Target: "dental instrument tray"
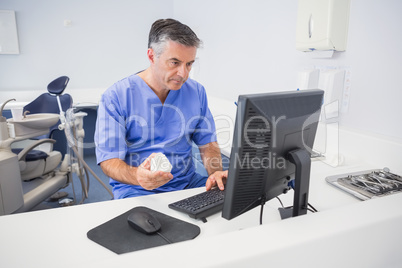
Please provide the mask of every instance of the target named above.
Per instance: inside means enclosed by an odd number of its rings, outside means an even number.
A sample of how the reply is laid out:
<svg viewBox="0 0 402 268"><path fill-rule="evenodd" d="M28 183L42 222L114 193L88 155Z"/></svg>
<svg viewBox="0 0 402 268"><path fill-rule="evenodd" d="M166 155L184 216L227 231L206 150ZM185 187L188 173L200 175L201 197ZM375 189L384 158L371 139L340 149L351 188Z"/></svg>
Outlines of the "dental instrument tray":
<svg viewBox="0 0 402 268"><path fill-rule="evenodd" d="M402 177L390 172L389 168L383 168L385 169L370 170L339 175L330 176L325 179L330 184L362 200L367 200L373 198L384 196L401 192L402 190Z"/></svg>

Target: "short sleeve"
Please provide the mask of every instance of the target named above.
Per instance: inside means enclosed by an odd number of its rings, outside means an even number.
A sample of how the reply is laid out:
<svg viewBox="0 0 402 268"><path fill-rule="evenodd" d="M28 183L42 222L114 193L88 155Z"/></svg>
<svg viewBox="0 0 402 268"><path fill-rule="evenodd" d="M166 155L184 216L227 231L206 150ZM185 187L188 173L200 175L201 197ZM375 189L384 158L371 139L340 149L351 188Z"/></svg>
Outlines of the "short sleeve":
<svg viewBox="0 0 402 268"><path fill-rule="evenodd" d="M215 124L213 117L208 106L207 96L204 87L199 84L199 96L201 107L201 116L197 125L195 131L193 135L193 140L198 146L207 144L208 143L217 141L216 133Z"/></svg>
<svg viewBox="0 0 402 268"><path fill-rule="evenodd" d="M95 140L97 162L98 164L108 159L117 158L124 160L127 152L127 147L125 139L126 132L125 123L125 115L122 109L118 94L113 90L109 89L102 96L98 109L95 133L94 142Z"/></svg>

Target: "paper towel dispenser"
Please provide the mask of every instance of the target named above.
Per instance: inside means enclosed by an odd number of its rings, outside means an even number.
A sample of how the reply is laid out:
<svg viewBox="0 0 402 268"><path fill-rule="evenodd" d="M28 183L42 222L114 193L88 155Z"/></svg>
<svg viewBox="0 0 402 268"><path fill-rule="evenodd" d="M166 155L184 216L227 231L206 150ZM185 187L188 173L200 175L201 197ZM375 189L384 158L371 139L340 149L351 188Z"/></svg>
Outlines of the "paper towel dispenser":
<svg viewBox="0 0 402 268"><path fill-rule="evenodd" d="M350 0L299 0L298 3L297 28L296 35L296 49L303 51L326 50L344 51L346 48L349 19L350 7Z"/></svg>

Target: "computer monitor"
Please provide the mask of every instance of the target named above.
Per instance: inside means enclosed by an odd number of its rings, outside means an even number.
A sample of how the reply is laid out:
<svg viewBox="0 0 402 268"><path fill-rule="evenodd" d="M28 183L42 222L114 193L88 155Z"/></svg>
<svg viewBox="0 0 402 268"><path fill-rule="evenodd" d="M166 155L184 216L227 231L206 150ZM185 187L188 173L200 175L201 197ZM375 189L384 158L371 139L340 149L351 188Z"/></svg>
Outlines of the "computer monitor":
<svg viewBox="0 0 402 268"><path fill-rule="evenodd" d="M243 95L239 96L235 126L227 181L225 188L225 193L222 217L229 220L234 218L288 191L294 181L294 202L291 216L297 216L307 213L310 171L311 162L310 157L314 141L324 94L323 90L304 90L298 91Z"/></svg>

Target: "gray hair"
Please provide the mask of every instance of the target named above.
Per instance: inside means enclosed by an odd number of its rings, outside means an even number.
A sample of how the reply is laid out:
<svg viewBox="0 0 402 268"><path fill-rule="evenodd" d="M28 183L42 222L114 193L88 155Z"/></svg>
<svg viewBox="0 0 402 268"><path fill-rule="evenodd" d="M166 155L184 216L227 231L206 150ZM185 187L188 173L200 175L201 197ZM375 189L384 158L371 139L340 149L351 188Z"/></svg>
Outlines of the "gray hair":
<svg viewBox="0 0 402 268"><path fill-rule="evenodd" d="M153 23L149 34L148 47L153 49L158 58L163 52L167 41L173 41L181 44L186 46L199 48L202 42L192 30L187 25L183 24L176 20L172 19L159 19Z"/></svg>

